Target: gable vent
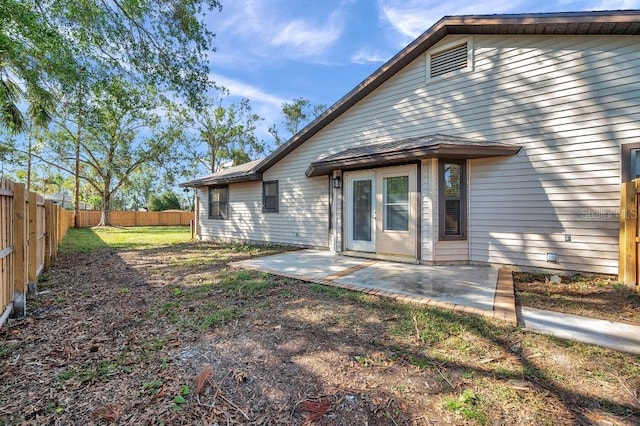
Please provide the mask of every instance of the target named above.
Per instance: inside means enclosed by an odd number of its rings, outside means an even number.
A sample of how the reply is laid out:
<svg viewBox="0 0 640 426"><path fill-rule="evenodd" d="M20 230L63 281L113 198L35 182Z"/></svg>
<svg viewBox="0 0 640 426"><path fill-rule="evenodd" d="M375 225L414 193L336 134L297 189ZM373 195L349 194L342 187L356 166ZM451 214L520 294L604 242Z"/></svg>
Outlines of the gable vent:
<svg viewBox="0 0 640 426"><path fill-rule="evenodd" d="M468 57L467 53L468 49L467 42L430 56L430 78L438 77L453 71L464 69L468 66Z"/></svg>

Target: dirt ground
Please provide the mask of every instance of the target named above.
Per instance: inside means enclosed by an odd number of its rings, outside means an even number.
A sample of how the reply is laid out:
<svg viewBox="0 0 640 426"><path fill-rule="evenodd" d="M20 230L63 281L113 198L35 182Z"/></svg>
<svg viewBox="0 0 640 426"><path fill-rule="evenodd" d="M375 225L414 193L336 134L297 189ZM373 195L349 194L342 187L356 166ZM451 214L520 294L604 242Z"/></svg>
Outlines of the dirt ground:
<svg viewBox="0 0 640 426"><path fill-rule="evenodd" d="M138 250L102 250L62 254L39 284L39 294L30 298L30 317L0 328L0 424L116 424L127 425L154 424L295 424L342 425L479 424L640 424L640 358L596 347L531 334L503 323L408 305L327 287L252 272L232 270L225 263L271 252L264 249L201 242Z"/></svg>
<svg viewBox="0 0 640 426"><path fill-rule="evenodd" d="M514 285L517 303L521 305L608 320L636 325L640 325L640 292L635 288L627 286L617 282L611 277L577 275L567 276L560 276L561 283L551 283L549 274L514 272Z"/></svg>

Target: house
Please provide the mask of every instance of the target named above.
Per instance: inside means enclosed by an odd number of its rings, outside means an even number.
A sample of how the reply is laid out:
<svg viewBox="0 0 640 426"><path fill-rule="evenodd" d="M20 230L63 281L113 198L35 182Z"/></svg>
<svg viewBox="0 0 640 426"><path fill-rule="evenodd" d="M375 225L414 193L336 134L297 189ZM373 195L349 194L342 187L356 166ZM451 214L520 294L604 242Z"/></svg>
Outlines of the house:
<svg viewBox="0 0 640 426"><path fill-rule="evenodd" d="M278 243L321 248L348 255L435 263L462 262L500 264L611 274L617 274L620 191L620 183L640 174L640 23L640 11L595 12L444 17L268 157L181 184L197 188L197 234L199 238Z"/></svg>

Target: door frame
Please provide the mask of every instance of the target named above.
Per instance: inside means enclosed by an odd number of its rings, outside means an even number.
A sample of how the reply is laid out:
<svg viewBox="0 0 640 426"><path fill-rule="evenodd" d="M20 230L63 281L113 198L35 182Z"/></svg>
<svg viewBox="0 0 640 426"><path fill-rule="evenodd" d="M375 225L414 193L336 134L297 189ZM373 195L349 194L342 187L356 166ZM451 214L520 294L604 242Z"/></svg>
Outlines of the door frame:
<svg viewBox="0 0 640 426"><path fill-rule="evenodd" d="M346 199L343 208L345 213L344 216L346 218L344 230L345 234L343 235L345 243L345 248L349 250L372 253L375 253L376 249L376 176L375 171L368 170L357 172L346 172L344 176L344 180L346 187ZM371 242L353 240L353 219L354 219L352 206L353 188L352 183L357 181L370 180L371 184Z"/></svg>
<svg viewBox="0 0 640 426"><path fill-rule="evenodd" d="M393 260L408 259L415 261L420 260L421 231L422 227L421 202L421 169L419 161L397 165L347 171L342 171L344 196L341 201L342 218L344 218L341 229L342 233L343 251L358 256ZM409 236L411 248L404 250L405 254L397 253L385 253L380 250L380 241L376 234L385 232L382 222L384 220L383 205L384 178L402 175L407 172L409 176L410 220L408 236ZM352 244L351 234L352 230L352 181L364 178L372 179L372 189L374 196L372 202L373 213L372 236L373 246L366 250L362 250Z"/></svg>

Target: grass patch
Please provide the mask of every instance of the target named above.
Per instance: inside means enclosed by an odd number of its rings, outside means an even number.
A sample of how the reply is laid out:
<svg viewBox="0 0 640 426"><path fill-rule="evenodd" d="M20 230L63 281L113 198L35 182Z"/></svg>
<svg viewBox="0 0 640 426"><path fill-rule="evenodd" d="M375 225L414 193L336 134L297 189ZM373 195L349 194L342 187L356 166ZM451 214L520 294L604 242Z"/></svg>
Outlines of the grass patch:
<svg viewBox="0 0 640 426"><path fill-rule="evenodd" d="M351 300L356 301L365 301L367 295L363 293L331 286L324 285L315 283L310 284L311 289L319 293L321 293L334 298Z"/></svg>
<svg viewBox="0 0 640 426"><path fill-rule="evenodd" d="M167 246L166 228L147 228L149 233L162 233L144 241L137 229L118 228L99 235L102 230L72 230L88 237L73 249L88 251L81 256L62 256L57 270L52 271L48 285L57 292L41 299L44 308L57 307L52 315L43 315L18 337L8 328L0 345L0 360L20 385L8 384L5 400L24 401L17 413L38 407L40 423L86 424L103 420L118 424L131 417L144 424L190 423L213 414L209 407L222 402L216 388L240 407L260 407L251 411L252 421L265 417L278 424L289 424L307 402L311 408L325 400L301 402L301 388L306 395L325 395L328 389L348 389L341 403L332 403L330 416L319 421L358 425L365 415L379 423L408 424L430 418L453 424L640 424L636 408L640 358L548 336L536 335L499 321L418 305L319 284L308 284L259 272L228 268L226 261L268 254L279 247L248 246L201 241ZM59 328L60 309L67 319L86 309L93 327L70 327L68 333L48 333ZM227 406L226 417L211 417L211 422L245 424L248 418ZM71 403L51 401L50 389L76 392ZM78 343L95 338L100 348L99 354L87 355ZM628 288L615 283L593 283L596 289L624 293ZM96 388L108 381L110 391L103 395L75 390ZM582 291L591 287L576 275L567 283ZM22 361L50 354L53 362L39 364ZM34 422L17 414L6 423L19 424ZM274 406L269 396L272 390L285 403ZM41 409L50 402L57 414L48 415ZM130 248L135 244L142 249L117 253L118 248ZM37 333L39 324L48 332L42 336ZM32 386L33 377L39 377L39 387ZM109 233L127 233L127 239ZM96 413L113 413L97 419ZM206 374L209 363L216 367Z"/></svg>
<svg viewBox="0 0 640 426"><path fill-rule="evenodd" d="M19 345L15 345L9 344L5 342L0 342L0 359L4 359L9 358L9 357L12 353L18 346Z"/></svg>
<svg viewBox="0 0 640 426"><path fill-rule="evenodd" d="M112 375L115 374L116 367L106 363L102 363L95 367L89 367L82 369L74 370L76 369L68 369L58 374L58 380L63 381L74 379L83 384L100 380Z"/></svg>
<svg viewBox="0 0 640 426"><path fill-rule="evenodd" d="M405 337L419 337L424 343L433 344L439 343L450 339L456 350L465 351L469 344L464 338L465 334L479 334L495 341L503 339L505 335L516 328L504 330L489 322L483 320L479 317L459 314L451 311L446 311L433 308L422 308L410 305L397 304L395 309L400 316L395 330L396 334Z"/></svg>
<svg viewBox="0 0 640 426"><path fill-rule="evenodd" d="M188 242L190 238L190 232L189 227L179 226L143 226L122 228L118 227L70 228L60 246L61 252L89 252L95 250L108 248L117 249L127 248L132 249L163 246Z"/></svg>
<svg viewBox="0 0 640 426"><path fill-rule="evenodd" d="M240 295L252 295L277 287L279 284L272 275L265 273L247 270L240 270L242 271L231 272L225 275L223 279L217 284L217 288Z"/></svg>
<svg viewBox="0 0 640 426"><path fill-rule="evenodd" d="M220 324L224 324L241 316L241 311L237 309L229 308L222 308L212 312L200 320L197 324L197 329L202 330L206 330L214 327Z"/></svg>
<svg viewBox="0 0 640 426"><path fill-rule="evenodd" d="M456 398L446 398L444 404L446 408L463 416L467 420L474 420L479 424L483 425L486 424L487 417L485 413L477 406L478 402L478 396L470 389L466 389Z"/></svg>

